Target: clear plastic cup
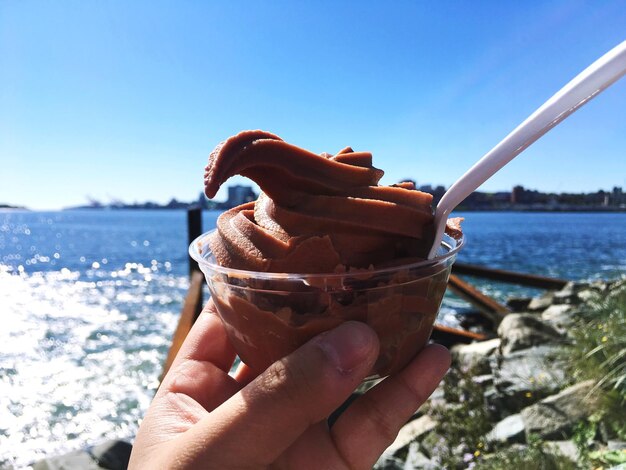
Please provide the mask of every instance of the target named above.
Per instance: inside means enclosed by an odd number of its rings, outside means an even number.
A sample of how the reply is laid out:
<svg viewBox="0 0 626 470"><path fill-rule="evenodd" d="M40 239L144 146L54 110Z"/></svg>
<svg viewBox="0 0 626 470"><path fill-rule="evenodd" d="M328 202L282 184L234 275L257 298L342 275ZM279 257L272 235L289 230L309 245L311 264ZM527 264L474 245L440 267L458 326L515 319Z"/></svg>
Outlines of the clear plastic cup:
<svg viewBox="0 0 626 470"><path fill-rule="evenodd" d="M212 232L207 232L195 240L189 247L190 256L196 260L205 276L211 295L231 341L241 360L258 373L277 360L289 354L313 337L346 321L353 320L364 322L376 332L380 341L380 353L369 378L383 377L401 370L428 341L444 295L452 265L464 241L445 236L436 258L382 269L343 273L310 274L255 272L228 268L218 265L207 243Z"/></svg>

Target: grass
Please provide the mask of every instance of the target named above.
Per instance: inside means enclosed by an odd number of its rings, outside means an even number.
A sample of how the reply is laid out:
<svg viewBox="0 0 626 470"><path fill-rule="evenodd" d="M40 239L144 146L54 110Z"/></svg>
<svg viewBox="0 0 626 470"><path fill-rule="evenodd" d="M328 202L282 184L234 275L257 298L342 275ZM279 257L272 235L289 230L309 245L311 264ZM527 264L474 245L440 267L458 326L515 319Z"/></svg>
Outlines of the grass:
<svg viewBox="0 0 626 470"><path fill-rule="evenodd" d="M546 443L537 438L531 438L527 446L510 448L501 450L476 463L472 468L475 470L504 470L519 469L548 470L574 470L580 468L578 464L561 455L553 449L549 449Z"/></svg>
<svg viewBox="0 0 626 470"><path fill-rule="evenodd" d="M447 405L433 407L429 412L439 423L433 436L439 440L436 445L434 458L442 468L449 469L499 470L522 469L551 470L572 470L578 468L576 464L536 437L532 437L526 445L509 446L501 443L490 443L485 440L485 434L490 431L493 425L484 402L483 387L475 383L471 378L475 375L471 369L469 371L454 369L446 376L443 387Z"/></svg>
<svg viewBox="0 0 626 470"><path fill-rule="evenodd" d="M445 378L443 385L444 397L447 404L433 407L429 412L438 423L436 431L437 435L444 436L436 446L436 458L443 468L451 469L458 468L465 468L467 463L479 457L487 450L484 435L491 429L491 425L483 395L484 388L476 383L471 379L476 375L473 370L452 369Z"/></svg>
<svg viewBox="0 0 626 470"><path fill-rule="evenodd" d="M588 303L586 308L582 310L576 323L569 331L572 341L563 351L567 371L574 381L592 380L595 384L590 394L599 397L597 408L588 420L589 424L597 424L599 430L610 436L626 440L626 281L619 286L594 301Z"/></svg>

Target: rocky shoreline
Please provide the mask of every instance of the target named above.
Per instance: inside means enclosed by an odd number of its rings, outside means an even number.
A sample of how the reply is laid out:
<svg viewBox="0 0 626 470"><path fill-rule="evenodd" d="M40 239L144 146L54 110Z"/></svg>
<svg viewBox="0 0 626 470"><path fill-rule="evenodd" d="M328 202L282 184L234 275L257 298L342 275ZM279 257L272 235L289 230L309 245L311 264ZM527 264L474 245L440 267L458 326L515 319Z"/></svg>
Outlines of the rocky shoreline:
<svg viewBox="0 0 626 470"><path fill-rule="evenodd" d="M626 290L626 279L612 282L569 283L560 291L547 293L537 298L511 299L508 304L515 312L507 314L497 329L497 336L490 340L452 347L453 365L445 381L436 391L428 402L400 432L397 438L375 465L377 469L506 468L534 453L541 467L533 467L527 462L519 468L592 468L589 456L605 456L609 464L600 468L626 469L626 438L593 418L600 406L599 401L603 394L594 380L577 380L569 374L567 348L577 340L572 335L584 314L593 308L594 303ZM626 406L621 407L622 422L626 424ZM600 343L607 340L608 336L601 336Z"/></svg>
<svg viewBox="0 0 626 470"><path fill-rule="evenodd" d="M577 341L575 332L580 330L580 319L588 315L596 303L618 294L626 299L626 279L611 282L569 283L560 291L546 293L540 297L510 299L508 303L513 312L505 316L492 339L452 347L453 365L445 380L426 403L402 429L394 442L381 457L374 468L381 470L393 470L473 468L479 469L534 468L558 469L581 468L626 469L626 406L617 409L617 422L622 422L622 434L596 418L603 393L594 380L579 380L570 374L568 347ZM93 448L43 460L34 465L35 470L50 470L63 468L124 469L130 452L130 444L122 441L109 441ZM599 467L592 465L589 455L598 456L599 462L609 462ZM601 344L612 333L608 332L598 340ZM537 465L528 463L530 457Z"/></svg>

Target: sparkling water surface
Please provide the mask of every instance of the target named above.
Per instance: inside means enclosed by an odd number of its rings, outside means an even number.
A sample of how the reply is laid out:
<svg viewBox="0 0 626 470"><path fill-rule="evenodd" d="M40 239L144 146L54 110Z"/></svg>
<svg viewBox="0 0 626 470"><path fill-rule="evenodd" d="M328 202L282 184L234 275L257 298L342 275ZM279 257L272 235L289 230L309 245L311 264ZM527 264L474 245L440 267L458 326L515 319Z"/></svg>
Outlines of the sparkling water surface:
<svg viewBox="0 0 626 470"><path fill-rule="evenodd" d="M40 212L0 211L0 439L0 467L26 468L37 459L91 445L109 438L132 438L155 390L188 285L186 217L185 211L86 211ZM626 214L596 213L478 213L464 213L467 242L457 261L575 280L615 278L626 274ZM541 291L471 279L486 293L503 302L511 295L532 295ZM458 325L458 315L468 310L468 304L447 294L439 320L450 325ZM204 212L204 228L213 229L218 212Z"/></svg>

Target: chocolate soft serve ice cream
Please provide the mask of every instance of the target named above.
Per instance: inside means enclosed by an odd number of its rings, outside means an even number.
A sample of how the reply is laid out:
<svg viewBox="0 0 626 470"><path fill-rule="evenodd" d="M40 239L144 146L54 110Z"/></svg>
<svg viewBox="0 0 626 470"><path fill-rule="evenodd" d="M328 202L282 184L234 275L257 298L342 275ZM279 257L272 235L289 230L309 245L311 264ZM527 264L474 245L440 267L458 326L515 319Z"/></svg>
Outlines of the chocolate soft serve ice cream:
<svg viewBox="0 0 626 470"><path fill-rule="evenodd" d="M276 135L262 131L244 131L219 144L211 154L205 172L205 193L211 199L227 179L236 174L246 176L257 183L262 191L257 200L226 211L218 218L216 230L199 239L195 247L219 313L241 359L258 372L276 360L288 354L310 338L347 320L358 320L369 324L377 333L381 342L380 355L372 373L381 376L396 372L427 342L445 289L452 262L461 237L458 221L449 231L455 238L447 256L431 261L424 261L433 237L432 195L415 190L413 183L384 186L377 185L384 172L372 166L372 154L346 148L334 155L313 153L285 142Z"/></svg>
<svg viewBox="0 0 626 470"><path fill-rule="evenodd" d="M395 186L377 186L383 171L372 166L372 154L347 148L334 155L317 155L283 141L275 135L260 131L246 131L228 139L217 147L210 156L205 175L205 192L210 199L230 176L239 174L254 180L263 191L257 201L227 211L218 219L218 230L211 239L211 247L219 263L228 267L258 271L304 273L327 273L352 268L368 268L408 258L425 257L432 239L432 195L414 190L411 182Z"/></svg>

